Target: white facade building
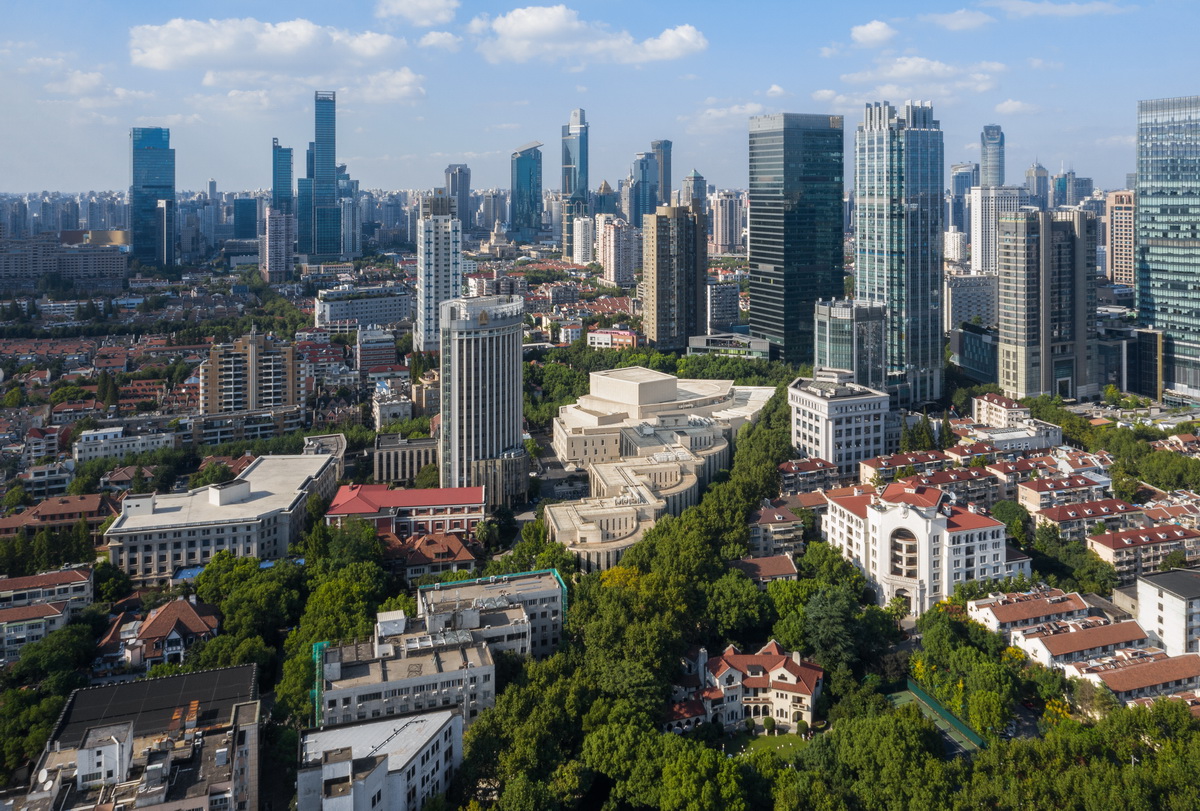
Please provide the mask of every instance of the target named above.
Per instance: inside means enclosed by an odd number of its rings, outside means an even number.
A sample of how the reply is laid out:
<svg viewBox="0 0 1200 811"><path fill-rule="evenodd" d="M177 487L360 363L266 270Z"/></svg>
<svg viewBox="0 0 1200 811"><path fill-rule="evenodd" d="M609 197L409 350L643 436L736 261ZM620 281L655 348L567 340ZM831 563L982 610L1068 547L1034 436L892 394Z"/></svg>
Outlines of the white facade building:
<svg viewBox="0 0 1200 811"><path fill-rule="evenodd" d="M710 197L710 205L712 226L711 239L713 252L717 254L727 254L740 252L742 248L743 203L741 197L734 191L721 191Z"/></svg>
<svg viewBox="0 0 1200 811"><path fill-rule="evenodd" d="M1200 652L1200 570L1174 569L1170 571L1138 576L1136 584L1138 621L1170 656Z"/></svg>
<svg viewBox="0 0 1200 811"><path fill-rule="evenodd" d="M837 467L841 479L855 479L860 462L889 452L888 443L889 394L847 382L837 375L819 375L814 379L797 378L789 387L789 401L792 412L791 443L807 457L827 460Z"/></svg>
<svg viewBox="0 0 1200 811"><path fill-rule="evenodd" d="M125 436L124 427L94 429L81 432L72 449L72 455L76 462L85 462L97 459L114 457L119 458L132 453L141 453L175 446L175 435L171 433L160 433Z"/></svg>
<svg viewBox="0 0 1200 811"><path fill-rule="evenodd" d="M910 613L919 614L953 594L956 584L977 580L998 580L1030 573L1030 558L1007 547L1005 525L972 506L955 507L940 489L894 482L879 493L864 487L857 494L830 498L828 511L821 524L826 540L864 572L881 605L898 596L907 602Z"/></svg>
<svg viewBox="0 0 1200 811"><path fill-rule="evenodd" d="M445 206L438 206L438 197L422 201L422 216L418 223L416 279L416 299L413 344L414 350L426 352L440 350L439 308L443 302L460 297L463 293L462 229L460 220L448 213L432 213L448 210L448 200Z"/></svg>
<svg viewBox="0 0 1200 811"><path fill-rule="evenodd" d="M462 716L449 709L412 716L394 717L346 726L310 730L302 733L300 763L297 775L297 806L300 811L354 811L374 809L393 811L418 811L428 799L444 792L462 760Z"/></svg>
<svg viewBox="0 0 1200 811"><path fill-rule="evenodd" d="M260 271L264 280L271 284L281 283L289 281L293 274L294 266L295 220L293 215L277 211L269 207L266 212L265 231L260 241Z"/></svg>
<svg viewBox="0 0 1200 811"><path fill-rule="evenodd" d="M1029 203L1028 192L1024 186L975 186L970 191L971 241L971 271L977 274L983 273L994 274L998 273L998 230L1000 214L1018 211Z"/></svg>
<svg viewBox="0 0 1200 811"><path fill-rule="evenodd" d="M336 489L338 459L328 455L260 456L233 480L176 494L127 495L121 504L122 510L105 534L112 563L140 582L165 580L180 566L205 564L218 551L229 551L236 555L272 559L286 554L291 543L298 540L307 520L306 503L310 493L331 499Z"/></svg>
<svg viewBox="0 0 1200 811"><path fill-rule="evenodd" d="M366 287L359 287L347 284L335 288L318 291L315 303L315 326L328 327L335 323L356 321L360 325L389 325L409 319L411 314L411 300L408 290L401 285L382 285Z"/></svg>
<svg viewBox="0 0 1200 811"><path fill-rule="evenodd" d="M596 220L590 217L576 217L573 222L572 261L578 265L586 265L596 261Z"/></svg>
<svg viewBox="0 0 1200 811"><path fill-rule="evenodd" d="M980 326L994 326L997 322L998 284L998 276L991 274L961 273L947 273L944 278L944 329L948 332L958 328L964 322L974 323L977 318Z"/></svg>
<svg viewBox="0 0 1200 811"><path fill-rule="evenodd" d="M522 346L524 302L520 296L494 296L444 301L441 305L441 417L439 459L441 487L485 486L490 505L510 505L524 500L528 485L528 458L523 442Z"/></svg>
<svg viewBox="0 0 1200 811"><path fill-rule="evenodd" d="M628 222L612 214L602 214L596 216L595 235L597 245L595 259L603 266L603 277L608 283L623 288L631 288L635 280L635 270L638 265L641 252L637 232Z"/></svg>

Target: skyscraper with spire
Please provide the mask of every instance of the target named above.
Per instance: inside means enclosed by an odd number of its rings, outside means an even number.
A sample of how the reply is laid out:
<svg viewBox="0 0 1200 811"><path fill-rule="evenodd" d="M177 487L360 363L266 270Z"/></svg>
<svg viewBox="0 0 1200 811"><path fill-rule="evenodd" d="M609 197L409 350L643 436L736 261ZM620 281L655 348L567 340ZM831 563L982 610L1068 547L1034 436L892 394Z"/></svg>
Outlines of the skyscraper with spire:
<svg viewBox="0 0 1200 811"><path fill-rule="evenodd" d="M1000 126L996 124L984 125L981 135L981 160L980 164L981 174L980 184L984 186L1003 186L1005 179L1005 137Z"/></svg>
<svg viewBox="0 0 1200 811"><path fill-rule="evenodd" d="M886 306L885 377L898 405L909 407L940 399L942 390L942 309L943 155L943 135L929 102L909 102L899 111L887 102L868 104L856 133L855 172L856 293L859 298Z"/></svg>
<svg viewBox="0 0 1200 811"><path fill-rule="evenodd" d="M572 111L568 124L562 126L562 182L561 186L562 204L562 245L564 257L573 254L573 222L575 217L588 216L588 127L584 110L580 108Z"/></svg>

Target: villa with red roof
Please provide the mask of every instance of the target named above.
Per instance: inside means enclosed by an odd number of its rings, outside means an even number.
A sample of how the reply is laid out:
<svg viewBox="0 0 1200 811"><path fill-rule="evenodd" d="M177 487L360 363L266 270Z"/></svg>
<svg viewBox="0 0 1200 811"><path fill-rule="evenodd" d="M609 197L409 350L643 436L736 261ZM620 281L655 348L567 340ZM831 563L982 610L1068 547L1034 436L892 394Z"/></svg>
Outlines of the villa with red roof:
<svg viewBox="0 0 1200 811"><path fill-rule="evenodd" d="M816 665L802 659L798 653L788 653L776 641L772 640L754 654L745 654L730 644L720 655L710 658L703 647L690 649L682 659L684 674L673 687L672 702L663 725L666 731L687 732L702 722L721 724L727 730L737 729L750 717L758 722L769 717L774 719L776 729L789 732L799 721L812 724L814 707L824 687L824 671Z"/></svg>
<svg viewBox="0 0 1200 811"><path fill-rule="evenodd" d="M827 541L864 572L881 605L896 597L906 600L911 614L920 614L953 593L957 584L975 580L997 580L1030 574L1030 558L1007 544L1005 526L974 504L954 504L947 493L938 488L908 482L890 484L880 493L869 491L829 497L829 509L822 521L822 531Z"/></svg>
<svg viewBox="0 0 1200 811"><path fill-rule="evenodd" d="M487 506L484 487L411 489L391 489L385 484L343 485L335 495L326 516L326 524L339 524L347 518L358 518L374 524L378 532L404 537L416 534L460 533L473 534L476 525L487 518Z"/></svg>

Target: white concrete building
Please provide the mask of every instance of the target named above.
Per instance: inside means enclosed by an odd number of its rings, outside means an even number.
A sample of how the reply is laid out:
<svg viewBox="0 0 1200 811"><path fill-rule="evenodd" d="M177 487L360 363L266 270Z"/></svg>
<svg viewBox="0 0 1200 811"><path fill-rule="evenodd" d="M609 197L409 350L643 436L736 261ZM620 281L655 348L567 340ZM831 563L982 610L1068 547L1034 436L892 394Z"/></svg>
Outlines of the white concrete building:
<svg viewBox="0 0 1200 811"><path fill-rule="evenodd" d="M1009 636L1012 631L1053 622L1080 620L1088 616L1088 606L1078 593L1067 593L1055 588L1038 588L1028 592L996 593L967 603L968 618L980 623L992 631Z"/></svg>
<svg viewBox="0 0 1200 811"><path fill-rule="evenodd" d="M984 327L994 326L997 322L998 284L998 277L993 274L961 273L948 273L944 276L943 289L943 327L947 332L959 328L963 322L976 323Z"/></svg>
<svg viewBox="0 0 1200 811"><path fill-rule="evenodd" d="M389 325L408 320L411 316L411 301L408 289L401 284L391 284L371 286L358 286L346 284L333 288L318 291L315 303L315 326L327 327L334 323L355 321L361 325Z"/></svg>
<svg viewBox="0 0 1200 811"><path fill-rule="evenodd" d="M338 460L330 455L260 456L232 481L175 494L127 495L121 504L122 511L105 533L111 561L138 582L164 581L179 566L205 564L216 552L227 550L236 555L271 559L286 555L290 545L298 539L307 519L306 502L310 493L331 499L336 489Z"/></svg>
<svg viewBox="0 0 1200 811"><path fill-rule="evenodd" d="M590 217L576 217L573 221L572 261L578 265L586 265L596 261L596 220Z"/></svg>
<svg viewBox="0 0 1200 811"><path fill-rule="evenodd" d="M413 337L413 348L419 352L440 351L440 306L443 302L460 297L463 293L462 226L457 217L453 215L449 199L435 197L422 200L417 236L416 295Z"/></svg>
<svg viewBox="0 0 1200 811"><path fill-rule="evenodd" d="M953 593L957 584L977 580L998 580L1030 573L1030 558L1008 547L1004 524L973 507L953 506L942 490L894 482L878 494L870 488L856 488L857 494L828 498L829 508L820 525L827 541L864 572L881 605L898 596L908 602L910 613L919 614Z"/></svg>
<svg viewBox="0 0 1200 811"><path fill-rule="evenodd" d="M297 806L300 811L358 811L362 809L387 809L391 811L418 811L428 799L444 792L462 760L462 716L456 712L443 710L417 715L388 718L345 726L310 730L302 733L300 763L297 775Z"/></svg>
<svg viewBox="0 0 1200 811"><path fill-rule="evenodd" d="M259 260L261 277L269 284L278 284L290 281L294 273L295 218L292 214L278 211L268 206L266 211L265 230L260 240L260 253Z"/></svg>
<svg viewBox="0 0 1200 811"><path fill-rule="evenodd" d="M1173 656L1200 651L1200 570L1174 569L1168 572L1138 575L1136 586L1138 621L1167 653Z"/></svg>
<svg viewBox="0 0 1200 811"><path fill-rule="evenodd" d="M595 234L597 245L595 260L603 266L603 277L609 284L624 288L632 287L635 280L635 270L640 264L641 248L637 230L625 220L611 214L602 214L596 216Z"/></svg>
<svg viewBox="0 0 1200 811"><path fill-rule="evenodd" d="M81 431L72 448L72 455L76 462L85 462L103 458L122 457L128 454L136 454L166 448L175 448L175 434L171 433L142 434L126 436L124 426Z"/></svg>
<svg viewBox="0 0 1200 811"><path fill-rule="evenodd" d="M888 393L847 382L840 375L819 373L815 379L797 378L789 387L789 401L792 413L791 443L805 456L827 460L837 467L840 478L852 481L857 475L860 461L890 453L888 425L890 407Z"/></svg>
<svg viewBox="0 0 1200 811"><path fill-rule="evenodd" d="M1131 621L1112 623L1105 619L1097 618L1062 622L1052 622L1011 631L1011 644L1025 652L1032 660L1048 668L1063 669L1069 664L1109 656L1120 649L1147 647L1149 637L1137 622Z"/></svg>
<svg viewBox="0 0 1200 811"><path fill-rule="evenodd" d="M1022 186L976 186L970 190L971 244L971 271L976 274L996 274L998 270L998 229L1000 214L1016 212L1028 204L1028 190Z"/></svg>
<svg viewBox="0 0 1200 811"><path fill-rule="evenodd" d="M551 569L424 586L417 593L418 616L429 633L443 633L458 629L470 630L494 652L510 652L522 655L545 656L554 653L558 648L566 620L567 597L566 586L556 570ZM506 622L486 619L488 614L510 616L516 621Z"/></svg>
<svg viewBox="0 0 1200 811"><path fill-rule="evenodd" d="M520 296L495 296L446 300L441 304L441 419L439 437L439 470L441 487L485 487L491 505L507 505L524 502L528 486L528 456L523 443L522 342L524 302Z"/></svg>
<svg viewBox="0 0 1200 811"><path fill-rule="evenodd" d="M1029 408L1022 405L1017 401L999 394L989 393L972 398L972 417L977 423L996 428L1017 428L1032 416Z"/></svg>

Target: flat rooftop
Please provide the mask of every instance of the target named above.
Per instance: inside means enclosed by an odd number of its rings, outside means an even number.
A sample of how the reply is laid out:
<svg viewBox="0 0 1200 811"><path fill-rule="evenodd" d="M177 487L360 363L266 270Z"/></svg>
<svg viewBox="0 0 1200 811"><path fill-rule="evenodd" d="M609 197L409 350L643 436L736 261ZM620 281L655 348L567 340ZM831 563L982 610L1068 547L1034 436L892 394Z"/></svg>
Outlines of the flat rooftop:
<svg viewBox="0 0 1200 811"><path fill-rule="evenodd" d="M196 728L231 724L235 705L257 700L256 665L234 667L79 689L70 696L52 739L62 747L79 748L89 728L131 723L134 737L165 733L179 707L186 712L192 701L199 702Z"/></svg>
<svg viewBox="0 0 1200 811"><path fill-rule="evenodd" d="M302 733L301 750L301 766L320 764L324 753L347 749L354 759L378 755L387 755L389 771L399 771L421 751L451 720L454 713L448 709L419 715L389 717L382 720L310 730Z"/></svg>
<svg viewBox="0 0 1200 811"><path fill-rule="evenodd" d="M211 504L209 490L220 485L211 485L179 494L160 494L155 497L153 513L132 515L124 512L115 519L107 534L178 528L182 526L253 520L273 512L287 510L298 498L302 486L310 478L317 476L326 465L333 463L333 457L326 455L282 455L258 457L236 478L250 482L250 495L243 500L218 506Z"/></svg>

